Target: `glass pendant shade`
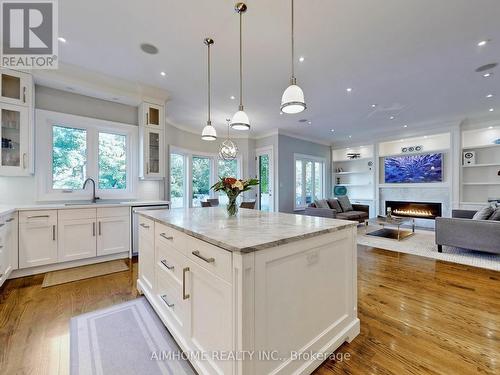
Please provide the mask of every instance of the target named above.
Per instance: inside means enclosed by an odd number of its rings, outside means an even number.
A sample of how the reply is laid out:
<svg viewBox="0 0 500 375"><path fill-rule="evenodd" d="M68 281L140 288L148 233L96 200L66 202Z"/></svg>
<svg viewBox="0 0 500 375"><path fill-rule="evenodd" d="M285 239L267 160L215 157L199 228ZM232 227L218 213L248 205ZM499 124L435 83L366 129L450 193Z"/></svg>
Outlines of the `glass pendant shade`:
<svg viewBox="0 0 500 375"><path fill-rule="evenodd" d="M238 151L238 147L236 145L232 140L228 139L225 139L219 148L219 158L228 161L233 160L237 158Z"/></svg>
<svg viewBox="0 0 500 375"><path fill-rule="evenodd" d="M213 141L217 139L217 135L215 127L210 124L212 123L207 123L207 125L203 128L202 135L202 140L209 141Z"/></svg>
<svg viewBox="0 0 500 375"><path fill-rule="evenodd" d="M239 108L241 109L237 112L236 112L232 119L230 124L231 128L235 129L236 130L249 130L250 128L249 118L242 108Z"/></svg>
<svg viewBox="0 0 500 375"><path fill-rule="evenodd" d="M281 111L288 114L294 114L299 113L305 110L306 106L304 98L304 94L302 90L299 86L295 84L291 84L284 92L282 96L281 105Z"/></svg>

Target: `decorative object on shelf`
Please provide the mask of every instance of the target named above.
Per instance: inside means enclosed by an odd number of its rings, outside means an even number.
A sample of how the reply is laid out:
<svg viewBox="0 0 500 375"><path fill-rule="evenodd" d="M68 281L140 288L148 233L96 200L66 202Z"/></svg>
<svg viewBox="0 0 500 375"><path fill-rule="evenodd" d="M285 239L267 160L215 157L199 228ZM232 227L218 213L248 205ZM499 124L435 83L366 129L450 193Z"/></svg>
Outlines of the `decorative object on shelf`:
<svg viewBox="0 0 500 375"><path fill-rule="evenodd" d="M391 207L387 207L386 214L387 219L391 219L392 217L392 211Z"/></svg>
<svg viewBox="0 0 500 375"><path fill-rule="evenodd" d="M230 126L230 119L226 119L227 123L227 137L221 144L219 148L219 152L218 155L220 159L228 161L236 159L238 152L238 148L236 144L231 140L229 136Z"/></svg>
<svg viewBox="0 0 500 375"><path fill-rule="evenodd" d="M337 177L336 180L336 184L339 185L340 185L340 177Z"/></svg>
<svg viewBox="0 0 500 375"><path fill-rule="evenodd" d="M347 153L347 158L352 160L354 159L358 159L362 156L361 155L360 153Z"/></svg>
<svg viewBox="0 0 500 375"><path fill-rule="evenodd" d="M283 93L281 101L281 111L288 114L294 114L299 113L305 110L306 107L303 90L296 84L296 78L294 72L294 4L294 0L291 0L291 75L290 84Z"/></svg>
<svg viewBox="0 0 500 375"><path fill-rule="evenodd" d="M499 145L500 145L500 138L499 138L495 140L494 139L493 143Z"/></svg>
<svg viewBox="0 0 500 375"><path fill-rule="evenodd" d="M368 161L368 164L367 162L370 172L372 170L373 162L374 161Z"/></svg>
<svg viewBox="0 0 500 375"><path fill-rule="evenodd" d="M202 132L202 140L209 141L213 141L217 139L216 129L213 126L211 122L211 74L210 47L214 44L214 40L208 37L204 39L204 43L207 47L208 52L207 57L208 55L208 65L207 63L208 69L208 116L207 123Z"/></svg>
<svg viewBox="0 0 500 375"><path fill-rule="evenodd" d="M476 152L474 151L466 151L464 152L463 153L463 165L472 165L476 164Z"/></svg>
<svg viewBox="0 0 500 375"><path fill-rule="evenodd" d="M347 195L347 188L344 186L338 185L334 187L334 195L336 196L340 196Z"/></svg>
<svg viewBox="0 0 500 375"><path fill-rule="evenodd" d="M423 150L423 146L422 145L418 145L416 146L406 146L401 148L401 152L404 153L419 152Z"/></svg>
<svg viewBox="0 0 500 375"><path fill-rule="evenodd" d="M259 184L259 179L249 179L247 180L237 179L233 177L220 177L219 181L210 188L216 192L223 191L227 196L229 201L227 205L227 211L229 216L235 216L238 211L238 207L236 203L237 197L243 192L250 190L252 186L255 186Z"/></svg>
<svg viewBox="0 0 500 375"><path fill-rule="evenodd" d="M242 15L246 12L247 8L246 4L240 2L235 5L235 9L238 14L240 19L239 22L239 45L240 43L239 52L240 88L240 98L239 109L234 115L231 122L231 127L236 130L249 130L250 128L249 118L248 117L244 110L242 95L243 91L242 87L243 83L242 62Z"/></svg>

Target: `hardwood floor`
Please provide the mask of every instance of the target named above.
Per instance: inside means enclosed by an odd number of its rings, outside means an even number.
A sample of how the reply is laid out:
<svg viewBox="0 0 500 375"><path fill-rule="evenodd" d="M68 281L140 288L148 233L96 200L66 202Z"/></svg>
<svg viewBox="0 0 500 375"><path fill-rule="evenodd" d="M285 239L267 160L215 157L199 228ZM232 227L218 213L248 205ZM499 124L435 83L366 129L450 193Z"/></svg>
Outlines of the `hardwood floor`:
<svg viewBox="0 0 500 375"><path fill-rule="evenodd" d="M354 341L339 348L335 354L344 358L340 361L327 361L314 373L319 375L340 374L495 374L500 372L500 273L377 249L358 247L358 290L361 333ZM131 270L53 287L41 289L42 275L8 281L0 291L0 374L67 374L69 359L69 319L73 316L136 298L135 281L137 277L137 263L133 263Z"/></svg>

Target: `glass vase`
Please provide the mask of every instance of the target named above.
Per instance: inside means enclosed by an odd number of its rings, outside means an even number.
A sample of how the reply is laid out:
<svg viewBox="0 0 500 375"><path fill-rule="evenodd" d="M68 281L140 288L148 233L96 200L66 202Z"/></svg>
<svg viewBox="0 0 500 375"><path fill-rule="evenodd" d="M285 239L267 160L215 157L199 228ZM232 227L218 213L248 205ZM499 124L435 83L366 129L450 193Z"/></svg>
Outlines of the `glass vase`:
<svg viewBox="0 0 500 375"><path fill-rule="evenodd" d="M237 196L228 196L229 202L228 200L227 208L227 212L229 216L230 217L234 216L237 214L238 210L237 201L236 203Z"/></svg>

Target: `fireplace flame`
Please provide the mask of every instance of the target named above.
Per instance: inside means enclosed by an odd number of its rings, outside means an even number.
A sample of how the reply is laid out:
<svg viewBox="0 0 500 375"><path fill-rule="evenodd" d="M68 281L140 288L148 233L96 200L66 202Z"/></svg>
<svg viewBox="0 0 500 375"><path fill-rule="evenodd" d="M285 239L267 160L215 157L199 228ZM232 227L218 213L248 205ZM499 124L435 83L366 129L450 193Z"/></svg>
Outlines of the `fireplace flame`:
<svg viewBox="0 0 500 375"><path fill-rule="evenodd" d="M392 214L399 215L397 214L402 215L418 217L431 217L433 216L432 212L428 210L408 209L394 209Z"/></svg>

